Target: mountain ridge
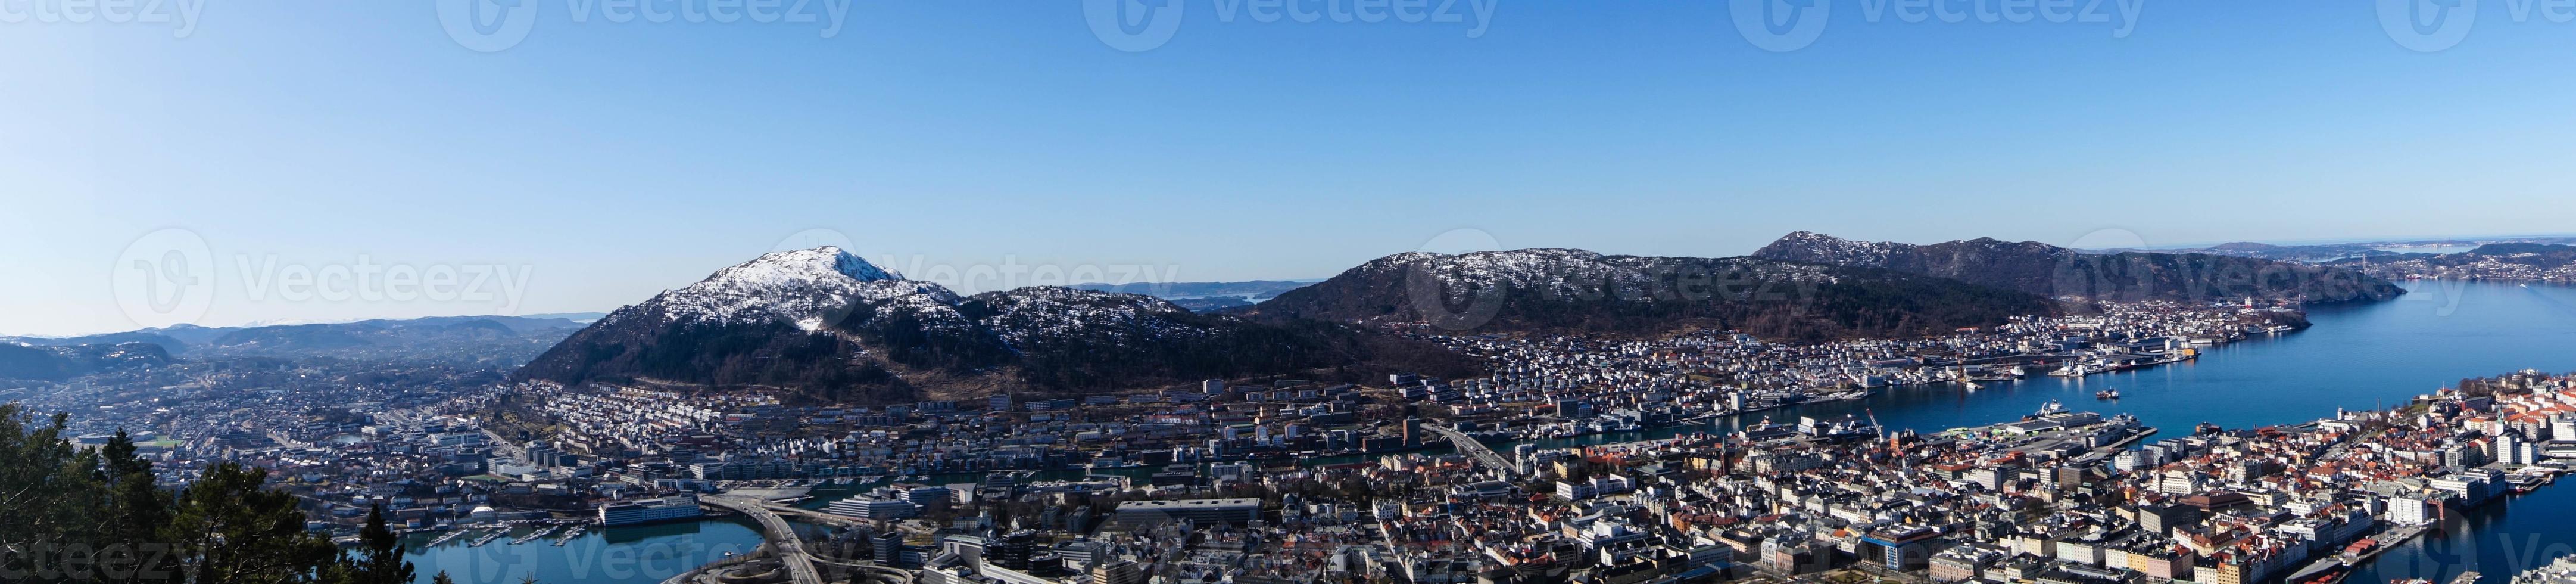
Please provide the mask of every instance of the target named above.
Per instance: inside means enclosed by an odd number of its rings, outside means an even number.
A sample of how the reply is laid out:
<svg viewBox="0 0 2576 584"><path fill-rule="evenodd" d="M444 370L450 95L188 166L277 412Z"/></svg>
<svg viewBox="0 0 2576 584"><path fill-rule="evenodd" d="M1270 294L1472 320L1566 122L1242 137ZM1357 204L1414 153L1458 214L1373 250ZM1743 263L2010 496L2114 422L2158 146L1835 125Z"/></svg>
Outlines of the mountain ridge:
<svg viewBox="0 0 2576 584"><path fill-rule="evenodd" d="M1752 257L1792 262L1878 268L1933 276L2054 297L2122 301L2160 300L2197 302L2247 298L2328 303L2389 300L2405 292L2383 279L2346 269L2280 261L2220 255L2135 252L2093 254L2036 242L2012 242L1983 238L1926 245L1856 241L1808 231L1794 232L1755 252Z"/></svg>
<svg viewBox="0 0 2576 584"><path fill-rule="evenodd" d="M903 280L899 274L871 267L841 249L819 248L768 254L614 312L567 338L513 374L514 380L565 383L654 381L711 387L779 387L820 402L889 403L997 392L1042 395L1072 395L1223 377L1291 373L1359 365L1378 342L1331 328L1197 314L1155 297L1059 287L1032 287L960 296L935 283Z"/></svg>
<svg viewBox="0 0 2576 584"><path fill-rule="evenodd" d="M1809 341L1860 336L1890 336L1995 324L2012 315L2055 313L2055 304L2038 296L1877 269L1792 263L1754 258L1699 258L1608 255L1577 249L1542 248L1452 255L1421 252L1395 254L1372 260L1315 285L1293 290L1251 308L1246 315L1277 319L1319 319L1367 324L1425 323L1455 332L1596 332L1649 335L1689 328L1735 328L1773 339Z"/></svg>

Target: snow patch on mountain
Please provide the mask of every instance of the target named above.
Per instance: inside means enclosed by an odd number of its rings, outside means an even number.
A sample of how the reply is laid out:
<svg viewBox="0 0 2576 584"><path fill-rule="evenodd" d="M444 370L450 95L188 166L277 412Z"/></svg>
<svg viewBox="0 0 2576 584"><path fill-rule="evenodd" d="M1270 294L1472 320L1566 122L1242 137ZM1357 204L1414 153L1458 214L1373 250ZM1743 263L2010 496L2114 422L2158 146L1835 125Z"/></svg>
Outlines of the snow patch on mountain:
<svg viewBox="0 0 2576 584"><path fill-rule="evenodd" d="M1674 258L1631 256L1609 256L1584 250L1543 248L1448 255L1431 254L1414 256L1406 262L1416 275L1433 278L1450 301L1463 301L1471 295L1493 290L1534 291L1569 298L1609 297L1651 301L1673 296L1674 287L1702 283L1758 281L1826 283L1836 279L1825 267L1732 258Z"/></svg>
<svg viewBox="0 0 2576 584"><path fill-rule="evenodd" d="M826 247L776 252L712 273L708 278L679 289L664 292L645 303L669 321L722 324L777 320L793 322L803 330L818 331L846 315L856 302L892 301L917 306L935 305L952 311L957 296L934 284L910 282L837 247Z"/></svg>
<svg viewBox="0 0 2576 584"><path fill-rule="evenodd" d="M1082 342L1123 344L1160 338L1189 337L1207 335L1211 331L1191 323L1194 314L1170 302L1149 296L1055 287L1033 287L978 295L972 298L993 310L982 322L1011 347L1019 350L1039 343Z"/></svg>
<svg viewBox="0 0 2576 584"><path fill-rule="evenodd" d="M1886 268L1897 255L1910 252L1919 246L1901 243L1857 241L1809 231L1797 231L1785 236L1755 253L1753 257L1783 261L1828 264L1857 267Z"/></svg>

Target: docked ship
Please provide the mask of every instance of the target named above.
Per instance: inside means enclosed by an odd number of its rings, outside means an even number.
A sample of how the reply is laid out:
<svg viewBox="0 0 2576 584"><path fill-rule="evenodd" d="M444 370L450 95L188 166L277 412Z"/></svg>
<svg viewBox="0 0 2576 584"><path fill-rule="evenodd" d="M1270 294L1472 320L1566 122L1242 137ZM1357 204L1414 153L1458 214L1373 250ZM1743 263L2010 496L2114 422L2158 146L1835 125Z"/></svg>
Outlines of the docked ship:
<svg viewBox="0 0 2576 584"><path fill-rule="evenodd" d="M602 505L598 509L598 522L604 526L618 526L660 522L701 517L704 513L694 495L677 495L665 498L614 502Z"/></svg>

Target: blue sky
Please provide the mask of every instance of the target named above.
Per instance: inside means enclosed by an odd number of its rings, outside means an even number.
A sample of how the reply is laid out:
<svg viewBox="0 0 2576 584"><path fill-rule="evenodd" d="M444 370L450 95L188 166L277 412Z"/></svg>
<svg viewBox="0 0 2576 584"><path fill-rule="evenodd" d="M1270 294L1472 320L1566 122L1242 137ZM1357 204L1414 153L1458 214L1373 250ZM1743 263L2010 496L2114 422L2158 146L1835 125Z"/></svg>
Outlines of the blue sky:
<svg viewBox="0 0 2576 584"><path fill-rule="evenodd" d="M856 2L833 30L825 0L804 5L817 22L611 22L612 6L587 0L537 0L526 36L488 53L446 31L436 2L278 3L168 0L161 9L204 2L186 24L0 16L0 172L0 261L17 285L0 286L0 333L67 334L185 321L207 324L439 314L607 310L793 241L839 240L897 270L1008 265L1121 268L1191 281L1315 277L1461 233L1501 247L1576 247L1625 254L1740 255L1792 229L1919 243L1983 236L2066 244L2107 240L2154 244L2570 232L2574 108L2567 107L2576 27L2489 3L2457 44L2427 53L2391 37L2372 3L2134 3L2134 23L2105 2L2111 22L1906 22L1878 0L1835 0L1823 33L1795 51L1769 52L1738 33L1727 2L1546 3L1491 0L1489 18L1457 3L1458 22L1264 22L1237 0L1186 0L1169 40L1131 53L1093 33L1080 2ZM274 265L326 268L364 262L526 274L506 295L409 300L280 297ZM119 301L118 268L166 228L202 240L213 278L203 310L138 315ZM12 0L14 14L65 0Z"/></svg>

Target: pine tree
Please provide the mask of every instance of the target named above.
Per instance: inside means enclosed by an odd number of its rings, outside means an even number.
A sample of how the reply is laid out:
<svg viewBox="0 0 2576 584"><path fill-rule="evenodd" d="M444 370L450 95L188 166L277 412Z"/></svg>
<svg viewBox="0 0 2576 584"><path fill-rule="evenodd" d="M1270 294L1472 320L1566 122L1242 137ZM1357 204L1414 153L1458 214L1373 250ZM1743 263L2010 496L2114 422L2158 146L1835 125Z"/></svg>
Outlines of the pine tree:
<svg viewBox="0 0 2576 584"><path fill-rule="evenodd" d="M397 535L386 525L381 504L371 507L366 525L360 533L364 556L358 559L355 571L357 584L409 584L415 577L415 566L402 559L403 551Z"/></svg>
<svg viewBox="0 0 2576 584"><path fill-rule="evenodd" d="M180 568L166 552L172 548L161 532L171 521L171 494L159 486L150 461L141 458L131 436L121 428L100 450L108 489L108 522L105 528L110 541L121 542L137 552L130 557L105 559L115 563L102 570L102 578L128 582L167 581L177 576ZM120 571L126 577L116 578Z"/></svg>
<svg viewBox="0 0 2576 584"><path fill-rule="evenodd" d="M265 488L266 472L226 463L209 470L202 478L176 494L159 486L150 463L139 457L131 436L121 432L98 449L79 449L67 438L66 416L58 414L39 424L14 403L0 403L0 551L0 571L10 584L48 584L68 582L178 582L194 584L338 584L354 571L328 539L305 530L305 517L291 495ZM391 555L400 570L386 572L407 584L409 569L394 550Z"/></svg>
<svg viewBox="0 0 2576 584"><path fill-rule="evenodd" d="M259 584L316 582L329 574L341 556L330 540L304 530L305 519L290 494L264 489L267 471L221 463L181 491L170 533L177 542L179 554L195 584Z"/></svg>

